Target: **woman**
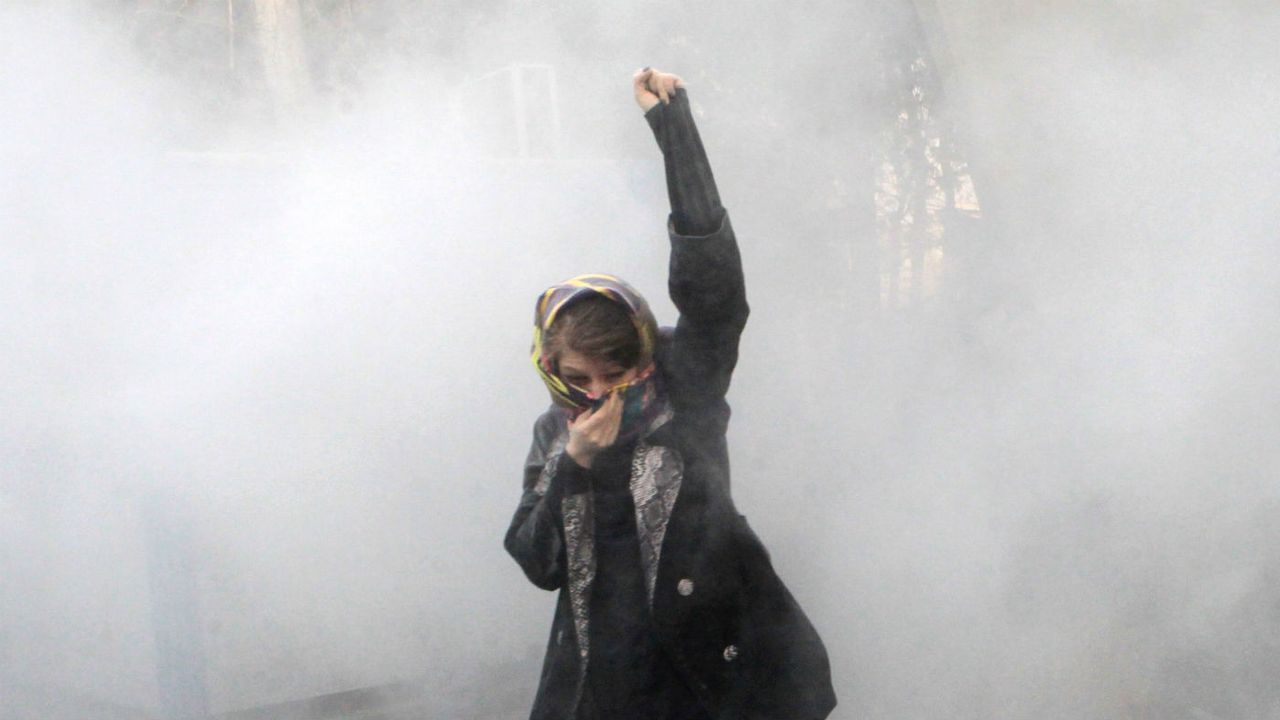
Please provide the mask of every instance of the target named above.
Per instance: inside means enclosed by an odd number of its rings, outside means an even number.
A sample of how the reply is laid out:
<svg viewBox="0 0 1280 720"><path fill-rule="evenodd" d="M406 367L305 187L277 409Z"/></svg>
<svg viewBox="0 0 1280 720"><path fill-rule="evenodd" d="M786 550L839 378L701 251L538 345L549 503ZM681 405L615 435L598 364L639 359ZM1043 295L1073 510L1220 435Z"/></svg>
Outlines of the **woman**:
<svg viewBox="0 0 1280 720"><path fill-rule="evenodd" d="M826 651L814 629L772 569L768 554L730 500L726 432L730 411L725 399L748 311L738 249L692 117L682 81L675 76L646 68L634 77L634 91L664 155L671 212L670 294L680 314L676 328L659 330L645 300L626 283L607 275L584 275L548 289L537 301L532 360L556 403L535 424L533 445L526 463L522 496L504 544L535 586L560 592L532 718L536 720L675 720L757 718L820 720L835 706Z"/></svg>

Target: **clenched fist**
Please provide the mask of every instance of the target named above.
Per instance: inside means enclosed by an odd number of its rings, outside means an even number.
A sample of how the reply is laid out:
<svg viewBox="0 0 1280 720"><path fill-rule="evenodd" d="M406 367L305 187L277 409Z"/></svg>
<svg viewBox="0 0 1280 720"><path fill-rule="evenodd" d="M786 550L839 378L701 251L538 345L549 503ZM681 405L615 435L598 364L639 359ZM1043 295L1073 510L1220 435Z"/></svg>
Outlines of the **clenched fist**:
<svg viewBox="0 0 1280 720"><path fill-rule="evenodd" d="M684 87L683 81L679 76L669 73L665 73L652 68L644 68L636 73L633 77L633 90L636 100L642 111L646 112L659 103L669 103L671 98L675 95L676 88Z"/></svg>

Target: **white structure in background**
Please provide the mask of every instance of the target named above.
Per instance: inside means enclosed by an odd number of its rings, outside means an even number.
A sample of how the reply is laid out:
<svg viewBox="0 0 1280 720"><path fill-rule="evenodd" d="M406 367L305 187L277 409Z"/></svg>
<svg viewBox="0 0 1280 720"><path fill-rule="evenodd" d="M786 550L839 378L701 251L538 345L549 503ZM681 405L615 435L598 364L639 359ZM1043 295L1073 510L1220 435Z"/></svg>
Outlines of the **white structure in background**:
<svg viewBox="0 0 1280 720"><path fill-rule="evenodd" d="M526 159L550 158L559 155L560 119L556 75L553 65L513 63L465 82L458 88L453 107L459 121L473 128L482 128L482 136L492 139L491 153L498 157Z"/></svg>
<svg viewBox="0 0 1280 720"><path fill-rule="evenodd" d="M289 117L304 107L308 95L309 79L303 35L301 12L298 0L253 0L254 16L265 84L272 99L277 120ZM230 43L234 41L234 31L228 33ZM228 13L232 12L230 3Z"/></svg>

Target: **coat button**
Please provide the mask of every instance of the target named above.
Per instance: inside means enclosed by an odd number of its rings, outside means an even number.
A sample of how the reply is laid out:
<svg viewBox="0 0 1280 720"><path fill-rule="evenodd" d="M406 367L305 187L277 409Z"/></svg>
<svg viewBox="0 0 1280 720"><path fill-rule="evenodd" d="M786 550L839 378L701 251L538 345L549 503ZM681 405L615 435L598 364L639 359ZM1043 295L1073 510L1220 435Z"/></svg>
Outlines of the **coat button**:
<svg viewBox="0 0 1280 720"><path fill-rule="evenodd" d="M556 633L555 640L556 645L561 645L563 642L564 634L564 630L562 629Z"/></svg>
<svg viewBox="0 0 1280 720"><path fill-rule="evenodd" d="M736 645L730 644L724 649L723 654L724 660L727 662L731 662L737 659L739 655L739 651Z"/></svg>
<svg viewBox="0 0 1280 720"><path fill-rule="evenodd" d="M677 591L681 596L688 597L694 592L694 583L691 579L685 578L679 581L677 585Z"/></svg>

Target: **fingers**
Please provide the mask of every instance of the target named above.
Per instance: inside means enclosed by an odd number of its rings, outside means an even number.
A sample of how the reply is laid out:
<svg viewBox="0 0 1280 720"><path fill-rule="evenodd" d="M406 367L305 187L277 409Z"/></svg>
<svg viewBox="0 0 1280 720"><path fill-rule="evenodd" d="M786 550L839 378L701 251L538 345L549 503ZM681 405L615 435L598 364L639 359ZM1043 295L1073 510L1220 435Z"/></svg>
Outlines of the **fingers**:
<svg viewBox="0 0 1280 720"><path fill-rule="evenodd" d="M650 86L653 92L657 94L660 100L665 104L669 104L672 96L675 94L676 82L680 79L672 74L654 71L650 79Z"/></svg>
<svg viewBox="0 0 1280 720"><path fill-rule="evenodd" d="M651 92L649 87L654 71L650 68L643 68L635 73L633 77L633 91L636 102L644 112L648 112L651 108L659 103L659 98Z"/></svg>
<svg viewBox="0 0 1280 720"><path fill-rule="evenodd" d="M633 77L633 89L639 102L644 106L644 100L651 95L664 104L669 104L677 88L685 87L683 80L677 75L646 67L636 73Z"/></svg>
<svg viewBox="0 0 1280 720"><path fill-rule="evenodd" d="M665 79L666 81L668 93L669 97L674 97L676 93L676 88L683 87L683 82L681 78L673 74L667 74Z"/></svg>
<svg viewBox="0 0 1280 720"><path fill-rule="evenodd" d="M601 451L615 443L620 432L623 404L622 393L611 393L599 407L587 411L568 422L570 437L565 449L572 458L584 467L591 467L594 457Z"/></svg>
<svg viewBox="0 0 1280 720"><path fill-rule="evenodd" d="M648 84L654 71L650 68L645 68L636 72L633 77L633 90L638 98L639 97L649 92Z"/></svg>
<svg viewBox="0 0 1280 720"><path fill-rule="evenodd" d="M569 428L596 446L603 447L610 445L616 438L621 419L623 404L620 393L611 393L604 403L596 408L586 411L573 420L569 421Z"/></svg>
<svg viewBox="0 0 1280 720"><path fill-rule="evenodd" d="M621 393L610 393L603 403L597 407L583 413L578 419L576 426L584 432L591 432L597 429L606 427L612 422L620 419L622 406Z"/></svg>
<svg viewBox="0 0 1280 720"><path fill-rule="evenodd" d="M600 414L603 434L601 446L608 446L614 443L619 433L623 407L622 392L612 392L602 407Z"/></svg>

